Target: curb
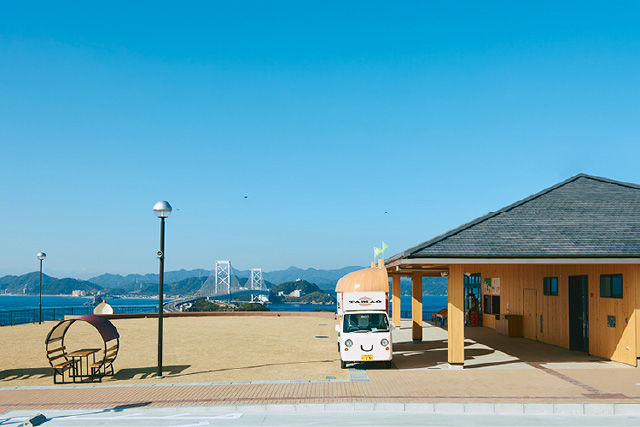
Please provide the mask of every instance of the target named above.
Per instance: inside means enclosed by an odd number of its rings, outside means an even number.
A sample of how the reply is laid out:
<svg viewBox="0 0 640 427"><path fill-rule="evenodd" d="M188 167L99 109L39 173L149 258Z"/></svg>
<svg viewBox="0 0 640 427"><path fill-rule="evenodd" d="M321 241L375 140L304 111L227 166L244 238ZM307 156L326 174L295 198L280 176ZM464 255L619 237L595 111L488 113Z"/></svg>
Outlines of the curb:
<svg viewBox="0 0 640 427"><path fill-rule="evenodd" d="M512 415L584 415L591 416L595 415L608 416L616 415L625 416L640 416L640 404L626 403L497 403L475 402L409 402L405 403L397 402L340 402L338 403L265 404L218 405L190 407L194 410L252 412L368 412L375 411L384 412L437 414ZM176 410L184 411L186 407L176 407Z"/></svg>

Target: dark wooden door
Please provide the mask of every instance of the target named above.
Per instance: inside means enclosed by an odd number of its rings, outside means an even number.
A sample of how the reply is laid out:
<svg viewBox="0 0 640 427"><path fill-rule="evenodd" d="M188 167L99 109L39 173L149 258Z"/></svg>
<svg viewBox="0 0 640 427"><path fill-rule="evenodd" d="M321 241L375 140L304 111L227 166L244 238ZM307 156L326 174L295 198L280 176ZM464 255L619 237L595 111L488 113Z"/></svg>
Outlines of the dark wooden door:
<svg viewBox="0 0 640 427"><path fill-rule="evenodd" d="M588 295L587 276L570 276L568 289L569 311L569 327L570 349L573 350L588 352Z"/></svg>

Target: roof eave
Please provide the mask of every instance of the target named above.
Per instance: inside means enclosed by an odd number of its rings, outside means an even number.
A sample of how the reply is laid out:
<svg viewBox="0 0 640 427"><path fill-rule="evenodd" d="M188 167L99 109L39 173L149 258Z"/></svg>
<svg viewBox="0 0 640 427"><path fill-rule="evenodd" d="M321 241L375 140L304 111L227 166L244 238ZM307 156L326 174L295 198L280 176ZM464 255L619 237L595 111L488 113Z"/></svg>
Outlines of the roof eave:
<svg viewBox="0 0 640 427"><path fill-rule="evenodd" d="M466 257L418 257L397 259L395 260L389 259L385 266L387 269L396 267L429 264L445 264L449 265L464 264L545 264L640 264L640 255L626 256L568 256L514 257L484 257L480 256Z"/></svg>

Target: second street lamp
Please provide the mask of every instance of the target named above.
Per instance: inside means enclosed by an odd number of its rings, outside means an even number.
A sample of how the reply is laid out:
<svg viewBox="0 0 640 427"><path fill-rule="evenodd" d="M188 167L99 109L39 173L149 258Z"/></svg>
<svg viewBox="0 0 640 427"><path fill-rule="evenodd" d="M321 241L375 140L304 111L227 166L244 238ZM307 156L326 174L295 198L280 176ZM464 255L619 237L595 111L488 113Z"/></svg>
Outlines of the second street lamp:
<svg viewBox="0 0 640 427"><path fill-rule="evenodd" d="M46 258L46 254L43 252L37 253L37 257L40 261L40 269L39 290L39 324L41 324L42 320L42 261Z"/></svg>
<svg viewBox="0 0 640 427"><path fill-rule="evenodd" d="M164 271L164 241L165 219L168 218L172 210L171 205L166 201L159 201L154 205L153 210L156 216L161 219L160 238L160 249L157 253L160 262L159 273L159 288L158 329L158 357L157 378L163 378L162 367L162 353L163 331L163 293Z"/></svg>

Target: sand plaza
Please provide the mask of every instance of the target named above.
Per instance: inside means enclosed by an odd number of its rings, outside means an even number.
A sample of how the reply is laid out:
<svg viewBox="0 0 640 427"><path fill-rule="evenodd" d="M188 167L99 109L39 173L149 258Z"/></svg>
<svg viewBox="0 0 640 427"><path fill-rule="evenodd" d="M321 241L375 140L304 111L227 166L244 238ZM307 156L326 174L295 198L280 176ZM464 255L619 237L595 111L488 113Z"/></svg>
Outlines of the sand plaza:
<svg viewBox="0 0 640 427"><path fill-rule="evenodd" d="M452 370L447 363L447 330L425 322L422 342L412 342L410 321L405 321L394 332L394 356L392 369L386 369L381 365L356 365L345 370L340 369L333 313L307 313L296 315L270 313L266 315L198 317L170 317L165 319L164 378L156 379L157 319L149 318L111 320L121 334L121 350L115 363L115 374L99 383L54 385L44 352L44 339L52 324L32 324L0 328L4 344L0 352L0 411L7 414L51 410L87 410L93 408L205 407L266 411L270 408L354 411L368 410L437 413L457 411L461 413L561 414L640 415L640 371L630 366L522 338L507 338L487 328L465 328L465 350L467 357L464 370ZM70 346L91 346L94 331L77 327L65 342Z"/></svg>

